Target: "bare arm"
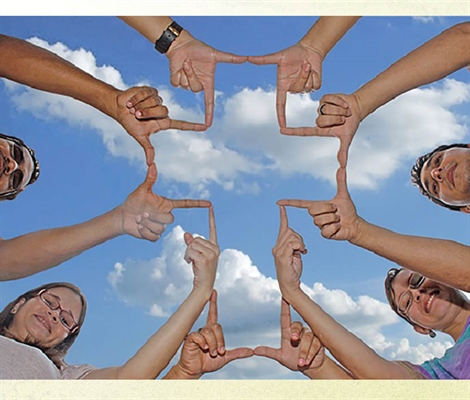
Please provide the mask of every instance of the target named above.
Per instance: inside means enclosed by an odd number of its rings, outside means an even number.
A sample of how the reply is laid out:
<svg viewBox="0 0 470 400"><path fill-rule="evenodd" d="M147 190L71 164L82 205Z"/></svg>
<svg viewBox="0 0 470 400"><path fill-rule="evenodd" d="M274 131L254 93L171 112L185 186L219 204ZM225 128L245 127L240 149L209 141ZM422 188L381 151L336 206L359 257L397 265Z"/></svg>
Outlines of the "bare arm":
<svg viewBox="0 0 470 400"><path fill-rule="evenodd" d="M84 223L71 226L40 231L24 235L16 238L0 241L0 280L10 280L25 277L53 267L73 257L90 248L123 234L127 234L140 239L155 241L159 239L167 224L171 224L175 220L171 212L175 208L210 207L210 201L185 199L177 200L171 200L153 193L152 189L157 177L156 165L152 164L149 168L145 181L132 193L128 196L125 202L111 211Z"/></svg>
<svg viewBox="0 0 470 400"><path fill-rule="evenodd" d="M131 359L121 366L95 370L86 376L86 379L155 379L168 364L176 353L182 342L201 313L205 305L210 299L216 274L218 259L220 252L217 242L214 213L211 206L209 213L210 239L206 240L200 237L196 238L186 232L184 238L187 245L185 260L192 263L194 275L193 289L188 297L170 318L146 343Z"/></svg>
<svg viewBox="0 0 470 400"><path fill-rule="evenodd" d="M470 64L470 22L464 22L451 27L402 58L372 80L357 90L354 94L358 100L361 116L361 120L397 96L412 89L438 80Z"/></svg>
<svg viewBox="0 0 470 400"><path fill-rule="evenodd" d="M357 215L355 206L351 199L347 187L345 169L340 168L337 173L337 184L338 190L336 196L330 201L284 200L278 201L278 205L306 208L320 230L323 237L336 240L347 240L351 243L364 248L390 260L404 267L422 274L432 279L461 290L470 291L469 272L470 247L453 241L399 234L367 222Z"/></svg>

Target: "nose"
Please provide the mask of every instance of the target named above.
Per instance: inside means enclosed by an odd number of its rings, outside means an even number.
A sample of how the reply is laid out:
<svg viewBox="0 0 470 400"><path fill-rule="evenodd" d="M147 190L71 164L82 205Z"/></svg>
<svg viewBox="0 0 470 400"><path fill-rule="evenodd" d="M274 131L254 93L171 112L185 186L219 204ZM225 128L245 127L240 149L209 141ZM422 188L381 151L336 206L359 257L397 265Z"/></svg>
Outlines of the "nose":
<svg viewBox="0 0 470 400"><path fill-rule="evenodd" d="M15 160L11 157L6 157L5 162L5 169L4 173L8 175L12 173L16 170L18 169L18 165Z"/></svg>
<svg viewBox="0 0 470 400"><path fill-rule="evenodd" d="M49 310L48 313L51 317L53 322L56 323L60 320L58 318L59 310Z"/></svg>
<svg viewBox="0 0 470 400"><path fill-rule="evenodd" d="M439 168L435 168L431 170L431 175L433 179L437 181L441 181L442 179L442 169L440 166Z"/></svg>

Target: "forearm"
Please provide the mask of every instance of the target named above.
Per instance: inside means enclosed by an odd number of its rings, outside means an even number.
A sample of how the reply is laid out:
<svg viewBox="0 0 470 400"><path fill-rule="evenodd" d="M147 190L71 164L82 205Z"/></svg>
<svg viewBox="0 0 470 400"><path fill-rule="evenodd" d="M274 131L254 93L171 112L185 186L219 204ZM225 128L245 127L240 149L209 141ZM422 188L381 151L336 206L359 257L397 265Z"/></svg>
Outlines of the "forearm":
<svg viewBox="0 0 470 400"><path fill-rule="evenodd" d="M323 364L319 367L314 369L310 369L304 372L304 374L311 379L354 379L350 372L345 369L341 366L329 358L326 355Z"/></svg>
<svg viewBox="0 0 470 400"><path fill-rule="evenodd" d="M357 237L351 243L371 251L396 263L401 266L417 272L427 277L455 288L470 292L470 282L468 278L470 271L470 247L453 241L399 234L381 227L372 224L360 219Z"/></svg>
<svg viewBox="0 0 470 400"><path fill-rule="evenodd" d="M24 235L11 239L0 241L0 280L2 281L22 278L56 266L90 248L122 234L122 223L116 209L91 220L77 225L66 227L44 230Z"/></svg>
<svg viewBox="0 0 470 400"><path fill-rule="evenodd" d="M294 292L282 293L284 297L299 314L310 327L315 336L317 336L320 341L342 365L346 368L358 379L377 379L392 378L399 379L408 376L405 370L398 365L386 360L378 355L369 347L357 337L337 322L329 315L322 310L320 306L311 300L304 292L299 289Z"/></svg>
<svg viewBox="0 0 470 400"><path fill-rule="evenodd" d="M117 369L116 377L110 377L110 379L155 379L168 364L174 356L186 336L201 313L210 296L210 291L199 291L193 290L188 297L181 305L178 309L169 319L146 343L132 358L121 367ZM108 379L106 376L99 376L98 379Z"/></svg>
<svg viewBox="0 0 470 400"><path fill-rule="evenodd" d="M302 43L317 50L324 59L329 52L336 44L357 21L361 17L341 17L332 16L328 17L320 17L308 32L300 41Z"/></svg>
<svg viewBox="0 0 470 400"><path fill-rule="evenodd" d="M402 58L372 80L363 86L354 93L360 105L361 120L397 96L412 89L438 80L470 64L470 22L465 22L454 26L448 29Z"/></svg>
<svg viewBox="0 0 470 400"><path fill-rule="evenodd" d="M31 87L40 90L72 97L96 108L108 115L112 115L112 105L110 101L117 89L95 78L69 62L49 51L22 40L4 35L0 35L0 76Z"/></svg>

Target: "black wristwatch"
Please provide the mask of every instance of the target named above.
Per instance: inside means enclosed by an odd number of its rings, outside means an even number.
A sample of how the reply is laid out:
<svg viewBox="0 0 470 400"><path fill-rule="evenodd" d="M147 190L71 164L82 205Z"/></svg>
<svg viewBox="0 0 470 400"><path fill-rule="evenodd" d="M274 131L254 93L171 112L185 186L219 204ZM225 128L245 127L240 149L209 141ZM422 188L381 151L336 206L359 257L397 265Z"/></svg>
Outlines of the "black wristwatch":
<svg viewBox="0 0 470 400"><path fill-rule="evenodd" d="M173 41L179 36L183 28L174 21L173 21L162 34L159 39L155 43L155 49L164 55L168 50Z"/></svg>

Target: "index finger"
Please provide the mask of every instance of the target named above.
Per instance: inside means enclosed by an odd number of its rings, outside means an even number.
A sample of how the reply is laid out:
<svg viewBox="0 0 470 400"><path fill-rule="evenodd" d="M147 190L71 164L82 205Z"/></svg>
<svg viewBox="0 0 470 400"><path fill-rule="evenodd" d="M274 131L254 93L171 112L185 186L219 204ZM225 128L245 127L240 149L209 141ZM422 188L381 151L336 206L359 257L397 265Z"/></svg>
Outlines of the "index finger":
<svg viewBox="0 0 470 400"><path fill-rule="evenodd" d="M316 126L314 127L294 127L296 128L281 127L281 131L280 129L281 134L285 135L296 136L333 136L322 132L322 130Z"/></svg>
<svg viewBox="0 0 470 400"><path fill-rule="evenodd" d="M337 171L336 175L337 187L337 195L345 195L349 197L349 193L348 191L347 184L346 169L340 167Z"/></svg>
<svg viewBox="0 0 470 400"><path fill-rule="evenodd" d="M218 317L217 295L217 290L216 292L215 288L212 292L210 299L208 315L206 324L207 326L213 324L217 323Z"/></svg>
<svg viewBox="0 0 470 400"><path fill-rule="evenodd" d="M283 232L288 228L288 222L286 210L284 206L280 206L280 224L279 233L278 237L280 237Z"/></svg>
<svg viewBox="0 0 470 400"><path fill-rule="evenodd" d="M248 56L248 61L253 64L259 65L272 64L277 64L279 61L281 57L281 53L279 52L275 52L277 53L272 53L267 55L259 56Z"/></svg>
<svg viewBox="0 0 470 400"><path fill-rule="evenodd" d="M193 123L185 121L170 119L169 120L169 126L167 129L189 130L196 131L203 131L207 129L207 125L198 123Z"/></svg>
<svg viewBox="0 0 470 400"><path fill-rule="evenodd" d="M211 207L211 202L206 200L199 200L183 199L179 199L177 200L171 200L171 208L204 208Z"/></svg>
<svg viewBox="0 0 470 400"><path fill-rule="evenodd" d="M276 93L276 109L278 122L281 129L286 127L286 103L287 91L284 89L279 89L279 86Z"/></svg>
<svg viewBox="0 0 470 400"><path fill-rule="evenodd" d="M290 206L300 208L308 209L311 205L311 201L305 200L287 199L283 199L276 202L280 206Z"/></svg>
<svg viewBox="0 0 470 400"><path fill-rule="evenodd" d="M231 53L219 51L217 50L215 54L216 60L216 62L232 63L237 64L243 63L247 61L249 57L245 56L242 56Z"/></svg>
<svg viewBox="0 0 470 400"><path fill-rule="evenodd" d="M217 239L216 228L214 212L212 205L209 209L209 233L210 237L209 239L212 243L217 244Z"/></svg>
<svg viewBox="0 0 470 400"><path fill-rule="evenodd" d="M285 329L289 329L292 323L289 303L283 298L282 297L281 308L281 316L280 320L281 324L281 330Z"/></svg>
<svg viewBox="0 0 470 400"><path fill-rule="evenodd" d="M213 79L212 82L207 85L204 89L205 114L205 123L207 127L211 126L213 121L214 107L214 92Z"/></svg>

